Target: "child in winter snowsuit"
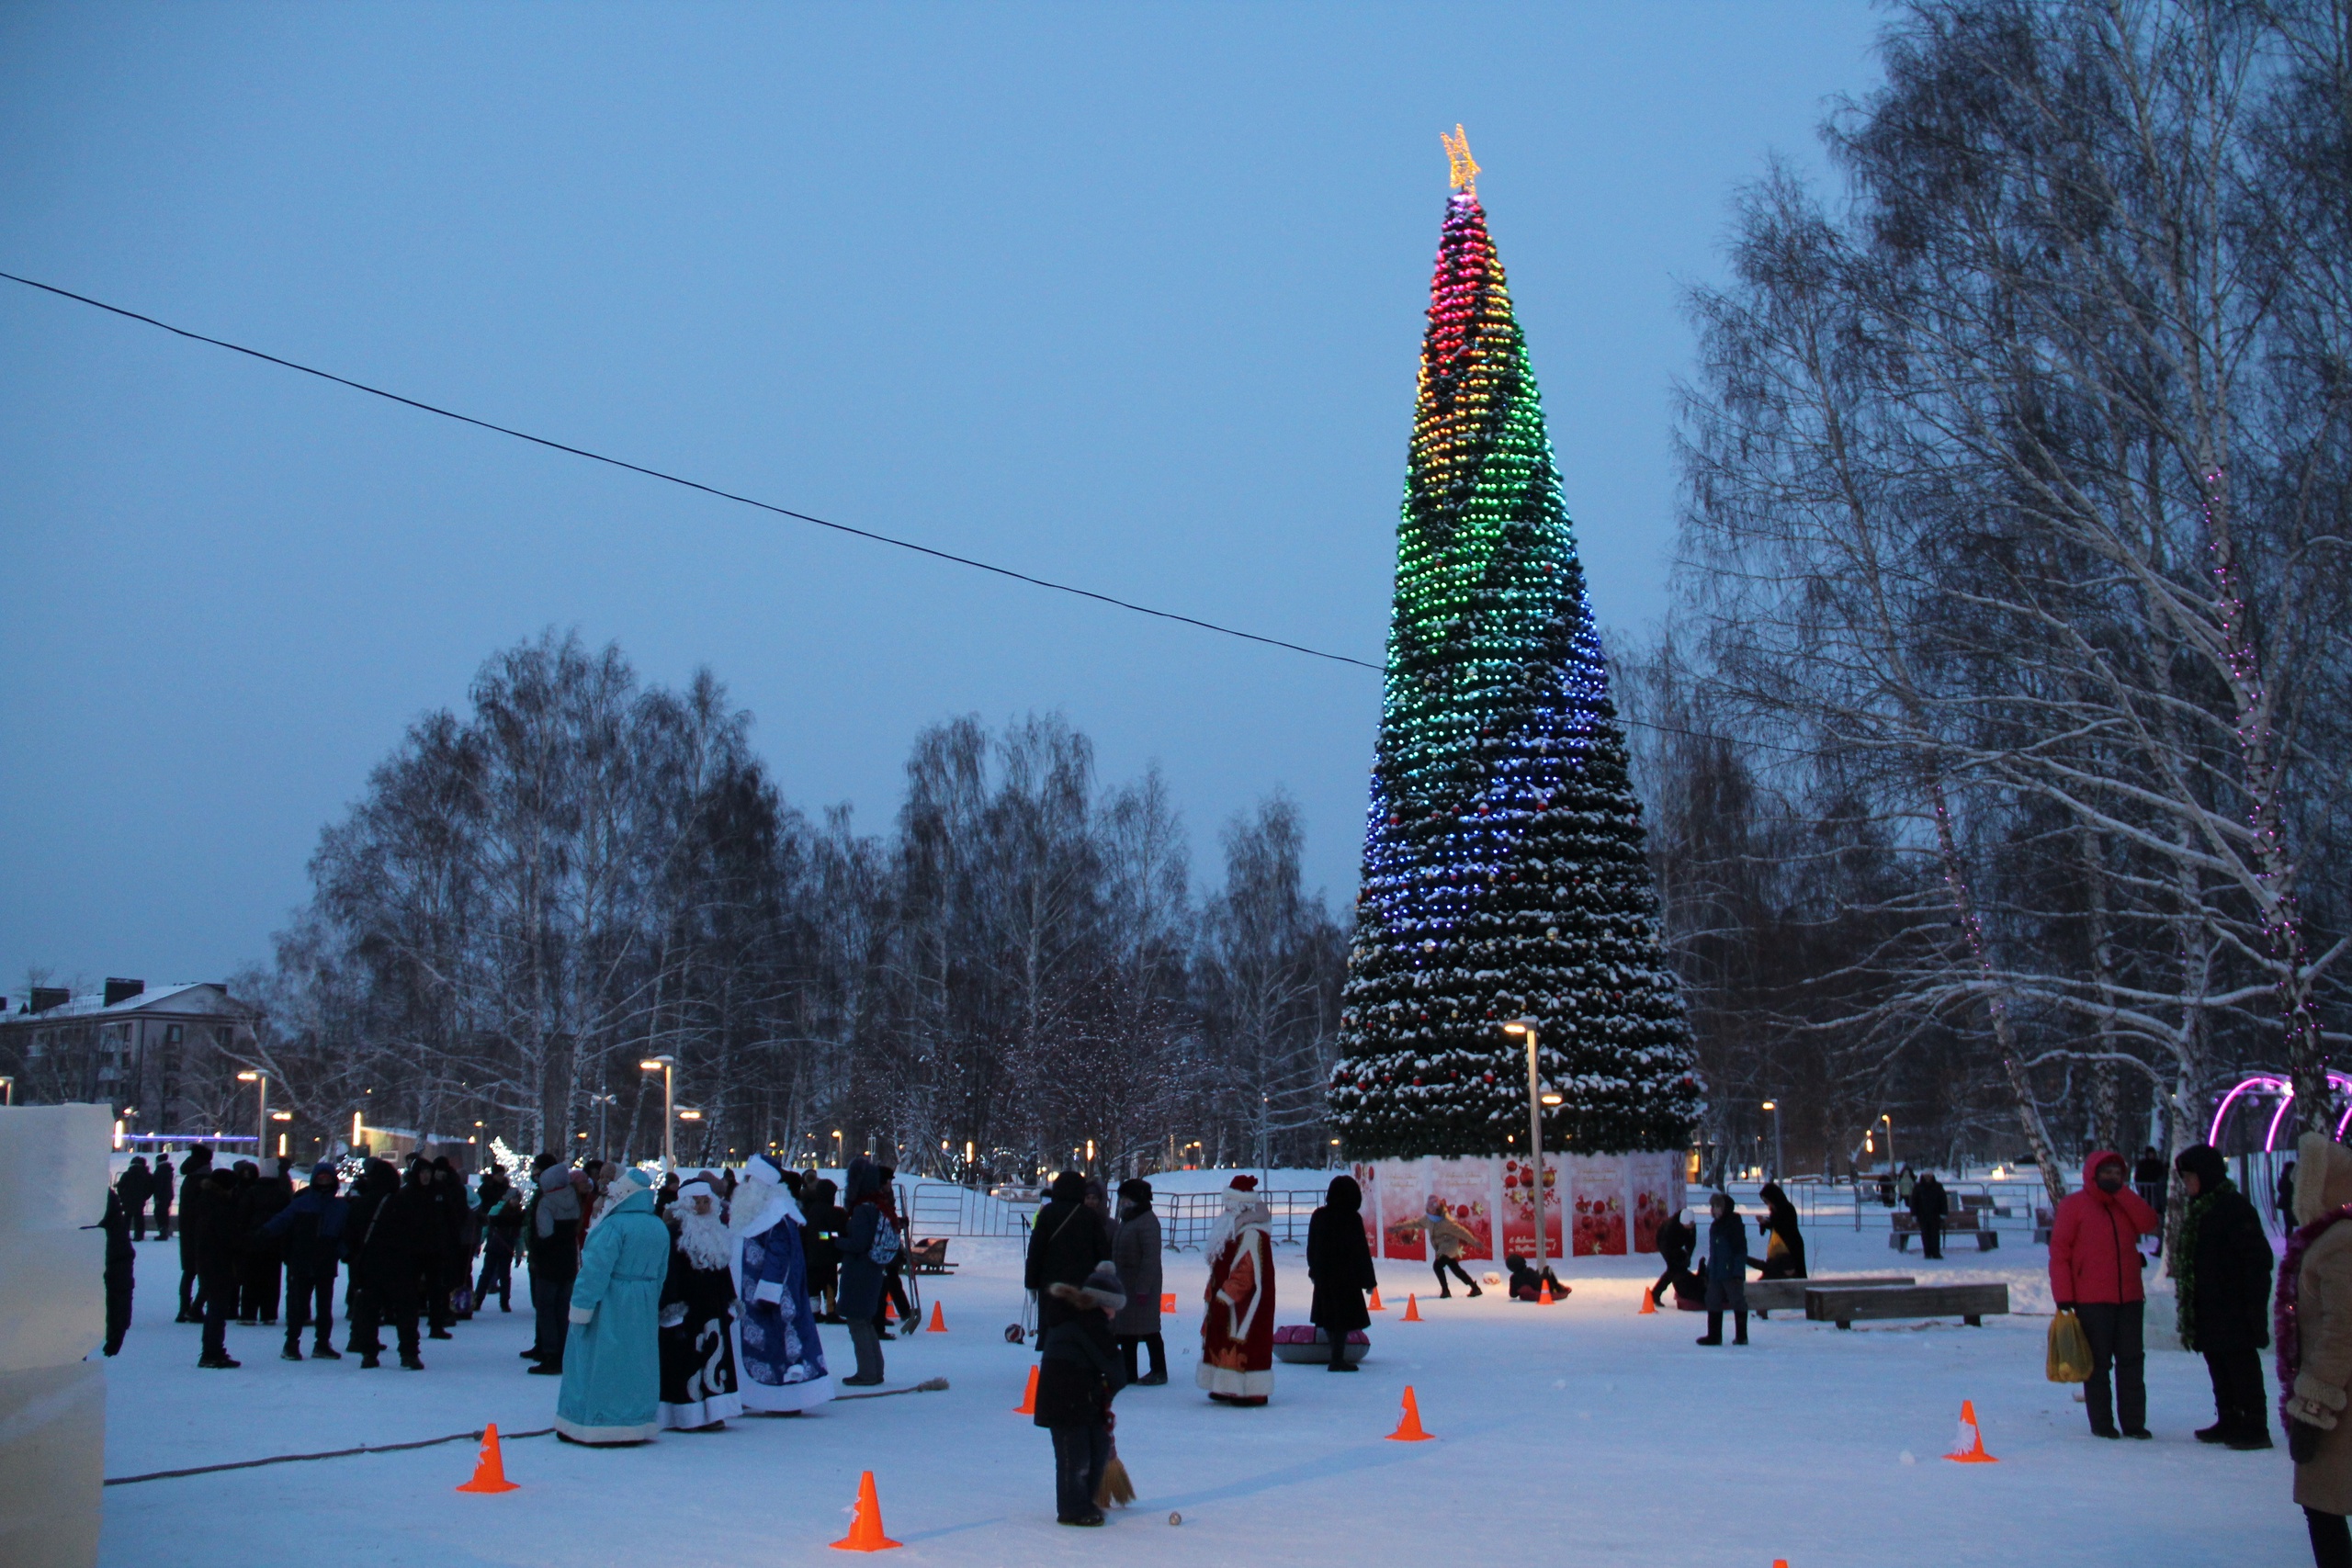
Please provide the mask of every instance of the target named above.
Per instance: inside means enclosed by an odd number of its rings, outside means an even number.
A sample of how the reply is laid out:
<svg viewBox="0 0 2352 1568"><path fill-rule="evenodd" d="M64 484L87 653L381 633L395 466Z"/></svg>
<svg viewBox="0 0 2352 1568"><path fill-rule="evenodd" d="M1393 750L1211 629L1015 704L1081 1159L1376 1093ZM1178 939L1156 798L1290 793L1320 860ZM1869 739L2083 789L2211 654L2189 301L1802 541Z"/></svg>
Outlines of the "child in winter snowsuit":
<svg viewBox="0 0 2352 1568"><path fill-rule="evenodd" d="M1540 1277L1528 1259L1515 1254L1507 1258L1510 1282L1509 1292L1513 1300L1540 1303L1544 1285L1548 1283L1555 1301L1563 1299L1571 1292L1568 1287L1561 1281L1548 1264L1543 1269Z"/></svg>
<svg viewBox="0 0 2352 1568"><path fill-rule="evenodd" d="M1696 1342L1703 1346L1722 1346L1722 1317L1726 1308L1736 1313L1736 1345L1747 1345L1747 1308L1745 1295L1746 1235L1729 1194L1719 1191L1712 1196L1705 1278L1708 1332Z"/></svg>
<svg viewBox="0 0 2352 1568"><path fill-rule="evenodd" d="M1679 1303L1684 1295L1704 1298L1704 1284L1691 1270L1690 1264L1698 1244L1698 1229L1679 1212L1669 1217L1657 1232L1657 1243L1665 1268L1650 1291L1653 1304L1662 1305L1665 1292L1671 1286Z"/></svg>
<svg viewBox="0 0 2352 1568"><path fill-rule="evenodd" d="M1055 1456L1057 1523L1075 1526L1100 1526L1105 1521L1096 1500L1112 1458L1113 1399L1127 1381L1109 1324L1127 1302L1115 1268L1107 1261L1097 1263L1081 1286L1059 1280L1047 1285L1047 1296L1065 1305L1067 1314L1044 1333L1034 1422L1051 1432Z"/></svg>

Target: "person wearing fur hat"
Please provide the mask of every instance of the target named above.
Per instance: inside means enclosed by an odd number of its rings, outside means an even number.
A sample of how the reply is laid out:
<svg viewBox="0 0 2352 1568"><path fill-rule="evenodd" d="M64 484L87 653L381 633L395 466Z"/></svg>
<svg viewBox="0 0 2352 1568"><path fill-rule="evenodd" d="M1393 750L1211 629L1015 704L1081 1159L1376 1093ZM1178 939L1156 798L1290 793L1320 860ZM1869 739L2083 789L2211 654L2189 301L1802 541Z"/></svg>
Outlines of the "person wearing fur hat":
<svg viewBox="0 0 2352 1568"><path fill-rule="evenodd" d="M1126 1297L1126 1303L1111 1325L1122 1353L1126 1380L1141 1386L1163 1386L1167 1382L1167 1356L1159 1321L1163 1282L1161 1227L1152 1207L1154 1192L1148 1182L1135 1177L1122 1182L1118 1190L1118 1222L1113 1235L1112 1258ZM1148 1373L1138 1378L1138 1349L1148 1350Z"/></svg>
<svg viewBox="0 0 2352 1568"><path fill-rule="evenodd" d="M314 1330L313 1359L338 1359L341 1356L332 1348L333 1303L344 1224L350 1204L338 1195L339 1180L334 1162L324 1159L314 1164L307 1188L263 1224L260 1234L282 1248L287 1286L285 1338L282 1359L302 1360L300 1344L305 1326Z"/></svg>
<svg viewBox="0 0 2352 1568"><path fill-rule="evenodd" d="M2270 1278L2275 1260L2258 1213L2231 1180L2222 1154L2202 1143L2181 1151L2175 1160L2188 1204L2175 1259L2178 1330L2183 1348L2204 1356L2216 1402L2217 1422L2195 1434L2199 1440L2242 1450L2271 1449L2259 1351L2269 1345Z"/></svg>
<svg viewBox="0 0 2352 1568"><path fill-rule="evenodd" d="M834 1392L810 1302L804 1240L805 1215L773 1158L761 1154L750 1159L732 1202L728 1225L735 1289L740 1299L734 1323L741 1404L752 1413L794 1414L830 1401Z"/></svg>
<svg viewBox="0 0 2352 1568"><path fill-rule="evenodd" d="M665 1429L714 1431L742 1411L732 1325L738 1296L730 1272L736 1244L721 1213L718 1190L710 1180L698 1176L678 1186L663 1215L675 1234L660 1305L660 1423Z"/></svg>
<svg viewBox="0 0 2352 1568"><path fill-rule="evenodd" d="M672 1251L669 1231L653 1211L652 1179L646 1172L630 1168L612 1183L612 1201L588 1235L571 1296L562 1376L555 1422L559 1438L576 1443L602 1446L643 1442L660 1429L659 1302Z"/></svg>
<svg viewBox="0 0 2352 1568"><path fill-rule="evenodd" d="M2322 1132L2305 1133L2299 1141L2293 1231L2280 1266L2275 1318L2277 1370L2282 1388L2281 1410L2294 1462L2293 1498L2303 1511L2317 1568L2342 1568L2352 1563L2352 1535L2346 1516L2352 1515L2352 1421L2344 1418L2352 1398L2352 1226L2341 1223L2352 1216L2352 1152Z"/></svg>
<svg viewBox="0 0 2352 1568"><path fill-rule="evenodd" d="M1272 1347L1275 1288L1270 1232L1271 1213L1258 1192L1256 1178L1238 1174L1225 1193L1223 1214L1208 1242L1210 1269L1204 1298L1202 1358L1196 1369L1196 1382L1215 1401L1238 1405L1265 1405L1273 1387Z"/></svg>
<svg viewBox="0 0 2352 1568"><path fill-rule="evenodd" d="M1074 1526L1101 1526L1105 1520L1097 1500L1112 1459L1113 1400L1128 1379L1116 1353L1111 1321L1128 1303L1116 1268L1107 1260L1096 1263L1080 1285L1059 1280L1047 1284L1040 1303L1041 1316L1048 1301L1057 1308L1055 1324L1042 1335L1034 1423L1050 1431L1054 1448L1057 1523Z"/></svg>

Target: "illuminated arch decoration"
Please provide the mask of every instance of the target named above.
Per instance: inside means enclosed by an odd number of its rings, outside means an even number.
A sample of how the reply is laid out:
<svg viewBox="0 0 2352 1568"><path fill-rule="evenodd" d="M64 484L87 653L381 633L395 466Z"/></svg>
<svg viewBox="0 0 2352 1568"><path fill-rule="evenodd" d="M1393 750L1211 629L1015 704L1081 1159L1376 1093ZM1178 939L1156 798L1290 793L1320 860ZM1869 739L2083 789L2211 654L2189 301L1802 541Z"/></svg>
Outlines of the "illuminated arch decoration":
<svg viewBox="0 0 2352 1568"><path fill-rule="evenodd" d="M2264 1093L2278 1094L2280 1100L2268 1124L2262 1147L2266 1154L2277 1149L2278 1135L2293 1100L2292 1082L2281 1077L2265 1074L2250 1076L2233 1088L2221 1100L2211 1125L2206 1142L2218 1148L2221 1132L2234 1102L2243 1096ZM2352 1099L2352 1077L2330 1071L2326 1077L2332 1088ZM2347 1126L2352 1126L2352 1105L2348 1105L2334 1134L2337 1142L2343 1141Z"/></svg>

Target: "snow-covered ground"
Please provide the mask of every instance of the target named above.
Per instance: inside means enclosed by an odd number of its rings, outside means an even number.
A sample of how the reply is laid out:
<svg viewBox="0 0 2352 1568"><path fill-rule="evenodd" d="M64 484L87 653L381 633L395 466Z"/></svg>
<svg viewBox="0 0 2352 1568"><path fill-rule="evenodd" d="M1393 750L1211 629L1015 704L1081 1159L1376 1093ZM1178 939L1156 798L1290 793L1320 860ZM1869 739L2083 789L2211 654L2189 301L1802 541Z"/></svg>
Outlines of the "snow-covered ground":
<svg viewBox="0 0 2352 1568"><path fill-rule="evenodd" d="M1836 1328L1774 1317L1746 1349L1696 1348L1694 1314L1635 1314L1652 1258L1577 1259L1571 1300L1548 1311L1499 1299L1428 1301L1425 1267L1387 1262L1372 1360L1357 1377L1283 1367L1272 1404L1255 1412L1211 1405L1192 1384L1202 1266L1197 1255L1170 1255L1172 1384L1121 1394L1119 1444L1141 1496L1100 1533L1055 1525L1046 1435L1013 1414L1031 1359L1001 1334L1020 1312L1016 1243L956 1241L957 1277L922 1281L951 1329L889 1345L890 1386L944 1375L951 1390L836 1404L808 1418L739 1420L717 1435L669 1435L641 1450L590 1450L534 1438L506 1447L511 1495L458 1495L474 1459L469 1443L107 1487L102 1561L129 1565L354 1561L469 1564L727 1565L821 1562L846 1528L861 1470L876 1472L887 1526L907 1564L1433 1563L1480 1558L1634 1565L1946 1565L2296 1563L2308 1553L2283 1451L2245 1455L2197 1445L2188 1434L2212 1418L2201 1360L2163 1349L2149 1357L2154 1444L2093 1440L2069 1390L2043 1381L2044 1316ZM522 1374L528 1316L491 1313L425 1346L426 1373L278 1360L277 1330L230 1329L237 1372L197 1371L197 1329L170 1323L176 1246L142 1247L138 1319L122 1357L108 1364L108 1475L433 1437L494 1421L510 1432L548 1426L556 1381ZM1926 1278L2009 1279L2017 1307L2047 1313L2042 1252L2006 1236L2001 1251L1894 1269ZM1884 1234L1819 1227L1809 1239L1815 1273L1890 1271ZM1962 1399L1973 1399L1996 1466L1946 1464ZM1279 1322L1303 1322L1308 1290L1297 1252L1283 1252ZM1387 1443L1408 1382L1437 1442ZM1408 1291L1421 1292L1424 1323L1398 1323ZM825 1329L837 1367L850 1359L843 1330Z"/></svg>

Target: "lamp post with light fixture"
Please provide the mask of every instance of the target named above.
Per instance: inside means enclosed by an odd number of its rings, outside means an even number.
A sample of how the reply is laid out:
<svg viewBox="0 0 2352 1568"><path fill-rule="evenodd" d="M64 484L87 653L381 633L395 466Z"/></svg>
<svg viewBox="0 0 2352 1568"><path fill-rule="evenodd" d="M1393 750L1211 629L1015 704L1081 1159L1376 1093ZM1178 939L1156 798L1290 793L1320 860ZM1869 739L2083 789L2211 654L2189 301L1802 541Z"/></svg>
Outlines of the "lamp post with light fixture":
<svg viewBox="0 0 2352 1568"><path fill-rule="evenodd" d="M1777 1100L1769 1100L1762 1102L1762 1109L1771 1114L1773 1132L1773 1156L1771 1178L1777 1181L1783 1173L1783 1146L1781 1134L1781 1119Z"/></svg>
<svg viewBox="0 0 2352 1568"><path fill-rule="evenodd" d="M649 1072L659 1070L662 1076L664 1098L663 1134L663 1167L665 1175L674 1172L674 1125L676 1118L674 1100L674 1055L663 1055L639 1061L640 1069Z"/></svg>
<svg viewBox="0 0 2352 1568"><path fill-rule="evenodd" d="M1503 1024L1504 1033L1523 1036L1526 1042L1532 1167L1531 1186L1533 1197L1534 1243L1534 1269L1540 1281L1546 1265L1544 1200L1544 1171L1541 1130L1542 1107L1560 1105L1563 1097L1541 1089L1538 1062L1538 1025L1535 1020L1524 1018Z"/></svg>
<svg viewBox="0 0 2352 1568"><path fill-rule="evenodd" d="M256 1158L266 1157L266 1139L269 1115L267 1106L268 1079L266 1073L256 1070L240 1071L236 1076L238 1081L255 1083L257 1089L256 1131L254 1139Z"/></svg>

